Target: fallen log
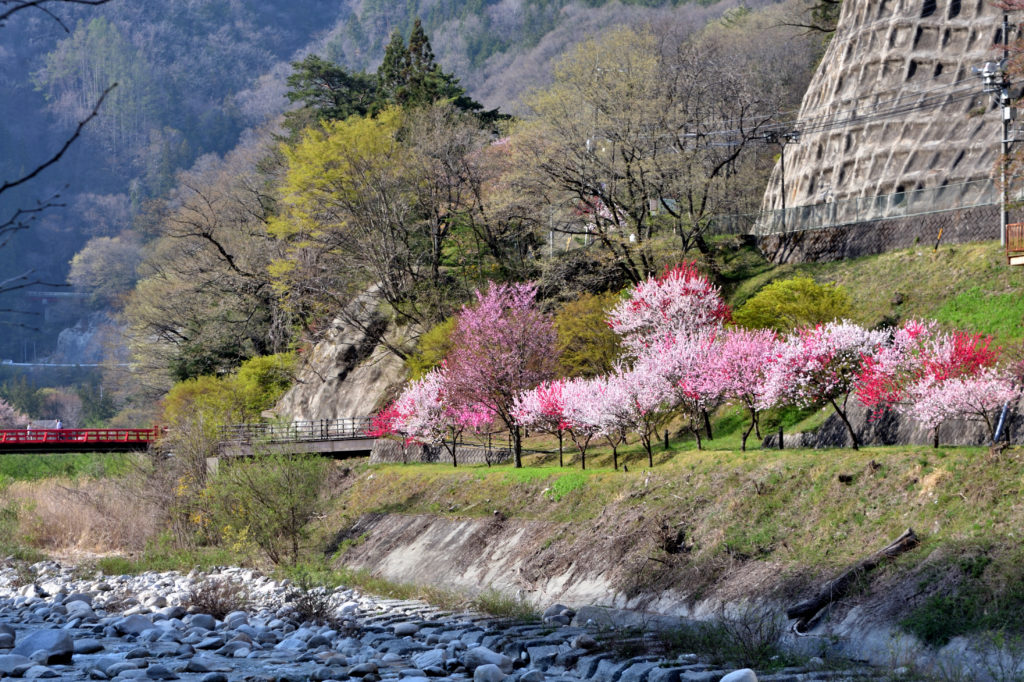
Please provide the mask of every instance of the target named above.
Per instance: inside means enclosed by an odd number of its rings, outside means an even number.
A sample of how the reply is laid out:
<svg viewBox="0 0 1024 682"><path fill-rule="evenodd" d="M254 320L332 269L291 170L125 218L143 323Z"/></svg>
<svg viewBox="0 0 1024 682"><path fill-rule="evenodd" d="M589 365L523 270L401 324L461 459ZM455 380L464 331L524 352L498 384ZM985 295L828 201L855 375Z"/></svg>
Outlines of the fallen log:
<svg viewBox="0 0 1024 682"><path fill-rule="evenodd" d="M888 546L864 559L848 569L836 578L825 584L820 592L812 598L786 609L787 618L798 621L793 625L796 632L803 632L806 626L822 609L845 596L856 580L882 563L918 546L921 542L912 529L908 528L902 535Z"/></svg>

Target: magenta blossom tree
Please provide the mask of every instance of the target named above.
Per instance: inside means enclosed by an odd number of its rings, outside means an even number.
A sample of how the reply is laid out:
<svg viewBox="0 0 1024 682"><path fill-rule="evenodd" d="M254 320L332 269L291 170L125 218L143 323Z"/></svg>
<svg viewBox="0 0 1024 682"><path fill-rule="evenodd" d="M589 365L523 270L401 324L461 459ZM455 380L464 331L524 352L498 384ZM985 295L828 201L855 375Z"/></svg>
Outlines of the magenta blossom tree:
<svg viewBox="0 0 1024 682"><path fill-rule="evenodd" d="M526 284L498 284L490 282L486 292L477 292L477 305L464 307L458 315L451 339L452 347L446 362L448 383L454 403L479 406L493 415L508 431L512 440L515 466L522 467L522 439L521 428L514 411L517 396L526 390L554 377L557 365L556 336L552 320L534 307L536 286Z"/></svg>
<svg viewBox="0 0 1024 682"><path fill-rule="evenodd" d="M665 271L661 276L648 279L634 286L629 298L618 304L609 314L608 322L612 329L623 338L623 347L634 357L639 357L679 333L693 333L718 327L731 316L730 309L722 298L720 290L698 271L694 263L685 263Z"/></svg>
<svg viewBox="0 0 1024 682"><path fill-rule="evenodd" d="M563 453L563 441L566 425L563 395L564 379L550 382L543 382L534 388L526 391L516 397L513 407L513 416L521 426L556 435L558 440L559 467L564 466Z"/></svg>
<svg viewBox="0 0 1024 682"><path fill-rule="evenodd" d="M854 449L859 449L859 439L848 419L846 409L849 395L855 384L864 359L871 356L886 339L889 332L869 330L847 321L837 321L798 331L777 346L774 352L759 405L763 408L775 404L793 403L802 406L830 404L843 422L851 437Z"/></svg>

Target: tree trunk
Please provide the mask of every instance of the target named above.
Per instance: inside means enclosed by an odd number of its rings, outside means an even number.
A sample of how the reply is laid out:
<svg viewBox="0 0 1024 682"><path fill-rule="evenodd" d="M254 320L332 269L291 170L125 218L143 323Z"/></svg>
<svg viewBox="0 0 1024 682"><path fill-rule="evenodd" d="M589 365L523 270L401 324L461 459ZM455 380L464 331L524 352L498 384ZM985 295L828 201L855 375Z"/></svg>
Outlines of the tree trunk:
<svg viewBox="0 0 1024 682"><path fill-rule="evenodd" d="M696 441L697 445L698 451L702 450L702 443L701 439L700 430L698 427L692 427L691 430L695 436Z"/></svg>
<svg viewBox="0 0 1024 682"><path fill-rule="evenodd" d="M712 428L708 411L705 409L702 409L705 432L707 440L713 440Z"/></svg>
<svg viewBox="0 0 1024 682"><path fill-rule="evenodd" d="M851 437L853 450L859 450L859 440L851 424L848 419L844 409L840 408L833 397L829 400L836 413L841 419L845 425Z"/></svg>
<svg viewBox="0 0 1024 682"><path fill-rule="evenodd" d="M563 431L559 430L558 433L558 443L559 465L560 468L564 467L563 456Z"/></svg>
<svg viewBox="0 0 1024 682"><path fill-rule="evenodd" d="M518 425L513 428L511 433L513 445L514 463L514 468L522 468L522 441L520 428Z"/></svg>
<svg viewBox="0 0 1024 682"><path fill-rule="evenodd" d="M796 627L797 632L801 632L817 613L833 602L841 599L858 580L861 576L877 567L882 562L895 557L918 546L921 542L912 529L908 528L900 537L889 545L844 571L840 576L825 584L816 596L787 609L786 614L787 618L797 620Z"/></svg>
<svg viewBox="0 0 1024 682"><path fill-rule="evenodd" d="M649 461L652 457L652 447L650 434L646 434L641 433L641 441L643 446L649 457Z"/></svg>

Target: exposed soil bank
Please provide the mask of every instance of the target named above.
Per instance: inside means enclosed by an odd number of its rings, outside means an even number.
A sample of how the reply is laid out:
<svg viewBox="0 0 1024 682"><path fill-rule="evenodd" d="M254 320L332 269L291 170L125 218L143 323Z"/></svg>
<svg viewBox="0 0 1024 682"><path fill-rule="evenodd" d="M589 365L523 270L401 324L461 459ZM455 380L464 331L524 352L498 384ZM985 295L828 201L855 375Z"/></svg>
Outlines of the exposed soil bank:
<svg viewBox="0 0 1024 682"><path fill-rule="evenodd" d="M581 618L607 618L609 624L670 627L676 619L745 618L766 609L783 618L784 608L796 601L803 588L812 593L815 586L794 567L771 562L740 562L723 567L713 576L693 571L688 581L666 583L667 565L643 555L639 521L625 522L632 528L619 537L603 536L564 524L506 519L499 515L490 519L454 519L425 515L373 514L363 516L345 535L354 541L340 559L345 565L366 570L391 581L429 585L470 594L490 589L524 598L542 608L557 602L581 610ZM901 581L888 580L833 607L805 637L791 637L791 643L810 654L830 652L883 666L921 656L934 657L912 636L900 631L893 621L902 615L892 603L893 594L920 578L908 576ZM957 642L953 654L962 656L963 642ZM686 567L680 564L671 573L686 574ZM603 607L599 612L585 607ZM644 568L649 561L657 566Z"/></svg>
<svg viewBox="0 0 1024 682"><path fill-rule="evenodd" d="M817 594L823 584L898 537L902 528L913 527L923 539L921 546L863 576L846 595L819 614L806 636L788 635L789 642L811 656L827 652L886 666L947 660L958 666L982 666L968 648L983 648L952 632L925 645L905 624L910 616L940 620L949 615L930 605L937 599L969 593L988 613L993 597L1008 598L999 584L1019 582L1019 559L1011 528L1024 507L1016 501L1024 470L1015 452L994 460L977 451L748 453L744 455L682 454L674 461L637 474L598 472L577 479L572 490L556 500L559 479L583 474L557 469L525 475L494 469L446 470L439 466L375 467L359 475L343 497L344 517L337 519L337 562L393 581L433 586L473 594L489 589L525 598L541 609L557 602L580 609L584 618L614 617L641 626L675 619L745 619L767 612L784 621L786 608Z"/></svg>

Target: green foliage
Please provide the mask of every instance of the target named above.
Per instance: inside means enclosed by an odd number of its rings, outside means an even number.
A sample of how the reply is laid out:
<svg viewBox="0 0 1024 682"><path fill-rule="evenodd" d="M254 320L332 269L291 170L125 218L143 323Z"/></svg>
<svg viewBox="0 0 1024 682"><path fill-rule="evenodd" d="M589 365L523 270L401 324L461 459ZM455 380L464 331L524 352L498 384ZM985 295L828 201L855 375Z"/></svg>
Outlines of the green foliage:
<svg viewBox="0 0 1024 682"><path fill-rule="evenodd" d="M243 421L246 413L244 400L235 389L232 382L213 376L202 376L178 382L168 392L163 401L163 422L171 426L178 426L201 415L208 432L213 435L219 426Z"/></svg>
<svg viewBox="0 0 1024 682"><path fill-rule="evenodd" d="M470 607L475 610L501 618L506 618L523 622L531 622L540 620L540 615L535 606L522 596L510 596L489 587L471 600Z"/></svg>
<svg viewBox="0 0 1024 682"><path fill-rule="evenodd" d="M222 548L211 547L193 548L184 548L176 545L169 533L164 533L149 542L143 552L137 556L127 557L114 555L102 557L95 561L95 568L107 575L136 575L149 571L189 570L193 568L208 570L215 567L242 563L243 557Z"/></svg>
<svg viewBox="0 0 1024 682"><path fill-rule="evenodd" d="M39 415L39 408L42 402L42 398L38 391L38 387L28 381L24 374L4 381L0 388L0 396L19 411L33 417Z"/></svg>
<svg viewBox="0 0 1024 682"><path fill-rule="evenodd" d="M787 333L795 328L808 327L846 317L850 311L849 296L843 288L835 284L819 284L809 277L796 277L773 282L764 287L734 312L734 322L750 329L770 328L782 333Z"/></svg>
<svg viewBox="0 0 1024 682"><path fill-rule="evenodd" d="M747 606L729 614L721 613L714 621L696 622L674 630L666 630L658 633L662 643L669 652L696 653L718 665L726 664L753 667L759 670L779 668L796 662L782 648L782 639L786 632L786 623L775 610Z"/></svg>
<svg viewBox="0 0 1024 682"><path fill-rule="evenodd" d="M439 366L452 348L451 336L455 326L456 318L451 317L433 327L418 339L416 352L407 357L406 363L412 380L418 379L431 370Z"/></svg>
<svg viewBox="0 0 1024 682"><path fill-rule="evenodd" d="M257 416L264 410L270 409L291 386L294 380L294 372L298 357L293 351L272 355L255 357L243 362L230 382L234 390L239 393L246 412L250 416Z"/></svg>
<svg viewBox="0 0 1024 682"><path fill-rule="evenodd" d="M310 535L309 524L324 506L321 491L326 480L327 464L323 459L314 455L297 455L273 453L261 453L250 459L222 463L218 471L209 481L203 493L214 530L223 536L251 542L275 564L287 563L298 564Z"/></svg>
<svg viewBox="0 0 1024 682"><path fill-rule="evenodd" d="M420 19L415 18L407 45L397 30L393 32L381 65L377 72L378 96L377 108L397 105L409 108L425 106L441 101L448 101L461 111L478 112L483 107L467 96L454 75L444 72L436 60ZM492 119L496 116L496 112L487 112Z"/></svg>
<svg viewBox="0 0 1024 682"><path fill-rule="evenodd" d="M296 139L301 130L314 121L321 123L378 113L392 107L413 108L427 106L440 101L448 101L461 111L478 112L483 107L467 96L455 77L443 71L437 63L421 21L417 18L413 24L408 45L399 30L393 31L382 61L375 75L348 71L339 65L315 55L309 55L303 61L292 63L293 73L286 79L290 90L285 94L291 102L302 102L304 108L285 114L285 124ZM484 115L489 121L496 118L496 111Z"/></svg>
<svg viewBox="0 0 1024 682"><path fill-rule="evenodd" d="M986 554L975 554L947 560L947 565L930 566L930 575L921 581L921 590L932 594L900 622L901 626L932 646L944 646L953 637L986 631L999 631L1019 634L1024 633L1024 626L1018 616L1024 606L1024 574L1017 556L1004 556L996 560Z"/></svg>
<svg viewBox="0 0 1024 682"><path fill-rule="evenodd" d="M583 293L577 300L566 303L555 313L554 322L557 334L557 344L560 354L560 369L564 376L594 376L610 373L621 352L620 337L611 330L606 321L608 312L620 300L615 293L595 294Z"/></svg>

